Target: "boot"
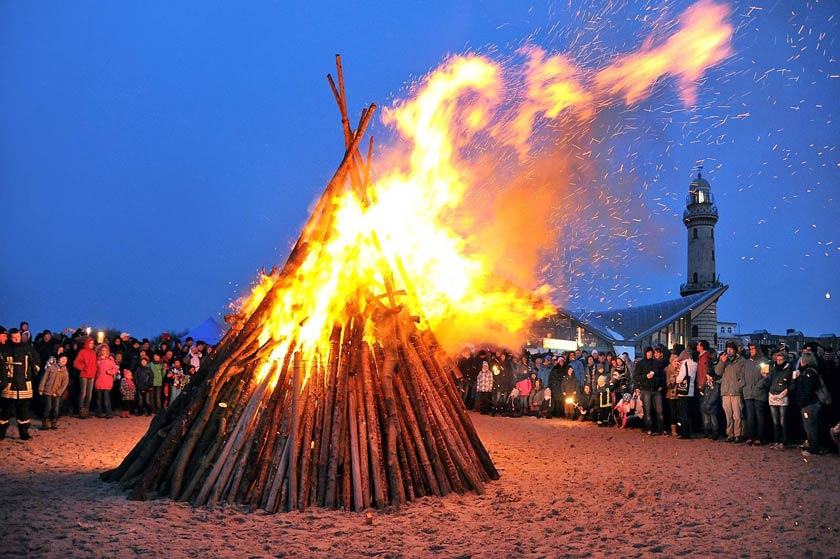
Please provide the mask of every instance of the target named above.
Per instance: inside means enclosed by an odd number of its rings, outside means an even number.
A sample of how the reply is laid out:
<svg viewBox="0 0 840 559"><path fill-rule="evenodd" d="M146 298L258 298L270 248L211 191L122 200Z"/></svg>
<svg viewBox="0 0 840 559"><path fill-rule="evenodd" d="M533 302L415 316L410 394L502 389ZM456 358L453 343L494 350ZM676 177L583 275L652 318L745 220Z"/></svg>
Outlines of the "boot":
<svg viewBox="0 0 840 559"><path fill-rule="evenodd" d="M679 436L678 435L678 432L677 425L672 424L671 427L671 435L675 437Z"/></svg>
<svg viewBox="0 0 840 559"><path fill-rule="evenodd" d="M87 408L80 408L79 415L80 419L87 419L89 415L89 409Z"/></svg>
<svg viewBox="0 0 840 559"><path fill-rule="evenodd" d="M51 421L51 429L53 430L57 430L58 428L58 424L59 420L60 419L56 418Z"/></svg>
<svg viewBox="0 0 840 559"><path fill-rule="evenodd" d="M42 430L47 430L51 429L51 420L48 418L44 418L42 422Z"/></svg>
<svg viewBox="0 0 840 559"><path fill-rule="evenodd" d="M19 432L19 438L22 440L29 440L32 438L29 434L29 423L22 424L18 422Z"/></svg>
<svg viewBox="0 0 840 559"><path fill-rule="evenodd" d="M6 432L8 428L8 422L0 424L0 440L5 439L6 435Z"/></svg>

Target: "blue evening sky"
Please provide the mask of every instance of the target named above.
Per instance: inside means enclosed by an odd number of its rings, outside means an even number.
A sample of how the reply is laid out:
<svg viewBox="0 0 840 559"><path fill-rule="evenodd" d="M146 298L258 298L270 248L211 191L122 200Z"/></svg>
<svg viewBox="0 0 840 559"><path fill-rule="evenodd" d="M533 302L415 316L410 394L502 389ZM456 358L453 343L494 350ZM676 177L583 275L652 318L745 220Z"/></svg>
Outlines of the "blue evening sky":
<svg viewBox="0 0 840 559"><path fill-rule="evenodd" d="M553 52L570 52L584 67L595 68L612 55L636 49L657 23L683 11L693 2L518 2L286 2L154 1L0 2L0 322L7 327L27 319L35 331L89 325L151 337L165 330L185 330L211 316L221 317L230 301L245 293L261 268L282 263L320 192L343 155L340 120L324 75L334 71L334 54L342 54L353 120L366 103L388 104L449 55L471 50L506 57L527 41ZM835 207L840 169L840 113L840 5L836 1L731 1L734 56L706 74L694 113L682 107L670 80L662 80L652 97L632 109L618 110L597 132L611 146L604 186L647 209L638 229L647 250L599 238L615 265L608 269L591 265L570 245L546 270L571 293L570 307L603 308L643 304L676 297L685 277L685 230L680 217L696 164L701 161L721 212L716 231L718 274L730 288L719 304L720 319L739 323L741 330L798 328L809 334L840 332L840 215ZM533 226L552 228L548 214L563 212L556 206L535 208ZM581 206L590 206L599 194L581 189L575 192ZM385 144L389 132L377 121L371 130Z"/></svg>

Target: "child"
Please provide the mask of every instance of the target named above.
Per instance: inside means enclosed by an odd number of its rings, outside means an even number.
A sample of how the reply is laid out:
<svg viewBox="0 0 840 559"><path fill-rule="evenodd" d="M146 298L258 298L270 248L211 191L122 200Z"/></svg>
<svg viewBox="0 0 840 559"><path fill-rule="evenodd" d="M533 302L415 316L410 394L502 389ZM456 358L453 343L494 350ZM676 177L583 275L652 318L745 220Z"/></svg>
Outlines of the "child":
<svg viewBox="0 0 840 559"><path fill-rule="evenodd" d="M120 372L114 360L110 355L110 350L108 344L101 344L97 349L97 370L94 383L97 401L97 417L111 419L113 415L112 411L110 393L113 388L114 380L115 376Z"/></svg>
<svg viewBox="0 0 840 559"><path fill-rule="evenodd" d="M163 362L160 353L154 353L152 356L152 362L149 366L153 373L152 412L155 413L163 407L163 387L166 370L166 366Z"/></svg>
<svg viewBox="0 0 840 559"><path fill-rule="evenodd" d="M189 377L183 371L180 360L176 359L167 375L167 379L170 386L170 395L169 404L171 405L183 390L189 381Z"/></svg>
<svg viewBox="0 0 840 559"><path fill-rule="evenodd" d="M130 410L136 396L136 388L133 380L133 376L130 370L127 369L123 371L123 375L120 384L121 403L120 406L120 417L125 418L130 417Z"/></svg>
<svg viewBox="0 0 840 559"><path fill-rule="evenodd" d="M153 390L154 374L149 365L148 359L145 355L140 358L140 365L135 372L134 376L134 380L138 401L138 415L145 413L147 416L152 414L152 396Z"/></svg>
<svg viewBox="0 0 840 559"><path fill-rule="evenodd" d="M597 379L597 387L598 405L596 421L598 426L602 426L605 427L609 425L609 421L612 408L612 399L610 387L607 383L607 376L602 374Z"/></svg>
<svg viewBox="0 0 840 559"><path fill-rule="evenodd" d="M44 400L43 417L42 430L57 429L61 406L63 402L63 395L69 385L69 373L67 367L67 355L62 355L57 358L51 357L48 362L38 390Z"/></svg>
<svg viewBox="0 0 840 559"><path fill-rule="evenodd" d="M491 399L494 381L493 374L489 367L488 361L482 361L482 367L477 376L476 383L476 390L478 397L480 409L480 413L483 415L489 414L490 410Z"/></svg>

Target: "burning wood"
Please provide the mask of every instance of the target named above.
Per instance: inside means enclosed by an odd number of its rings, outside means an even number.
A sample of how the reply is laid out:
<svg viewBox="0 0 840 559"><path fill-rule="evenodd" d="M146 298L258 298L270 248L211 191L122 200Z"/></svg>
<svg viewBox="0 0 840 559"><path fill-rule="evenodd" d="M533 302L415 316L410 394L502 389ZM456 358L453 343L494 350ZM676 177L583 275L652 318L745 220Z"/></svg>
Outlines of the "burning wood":
<svg viewBox="0 0 840 559"><path fill-rule="evenodd" d="M309 314L287 331L265 333L277 314L300 303L288 300L294 284L319 280L306 265L324 256L335 218L339 196L353 195L362 207L370 203L368 187L373 140L364 159L357 149L376 107L366 108L355 131L347 116L342 69L338 58L338 86L328 77L341 113L346 150L344 159L323 194L282 270L272 270L243 310L226 318L234 324L207 365L203 366L183 394L154 418L147 434L117 468L102 475L103 480L118 482L135 500L164 495L196 506L234 503L271 512L305 509L312 506L358 510L393 507L426 495L442 496L452 492L484 492L484 483L499 477L469 418L452 378L458 371L429 329L421 329L408 309L410 280L398 259L394 271L383 257L377 262L381 283L358 283L339 313L333 314L325 344L306 340ZM367 241L377 251L382 251L375 233ZM395 275L404 288L395 289Z"/></svg>

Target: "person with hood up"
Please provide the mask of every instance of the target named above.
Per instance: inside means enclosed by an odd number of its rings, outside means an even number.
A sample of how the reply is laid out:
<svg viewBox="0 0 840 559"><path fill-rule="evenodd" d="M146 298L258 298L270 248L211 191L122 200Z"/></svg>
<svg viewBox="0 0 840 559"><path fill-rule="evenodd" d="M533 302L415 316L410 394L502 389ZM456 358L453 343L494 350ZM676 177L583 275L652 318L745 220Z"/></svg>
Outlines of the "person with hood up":
<svg viewBox="0 0 840 559"><path fill-rule="evenodd" d="M119 373L119 368L115 361L111 356L108 344L101 344L97 349L97 371L94 388L95 388L97 400L97 417L113 418L112 408L110 394L113 388L114 383L114 379Z"/></svg>
<svg viewBox="0 0 840 559"><path fill-rule="evenodd" d="M80 349L73 363L73 367L79 371L79 383L80 387L79 402L79 416L82 420L88 418L90 405L92 398L97 370L97 356L94 347L95 343L93 337L87 337L84 342L82 349Z"/></svg>

